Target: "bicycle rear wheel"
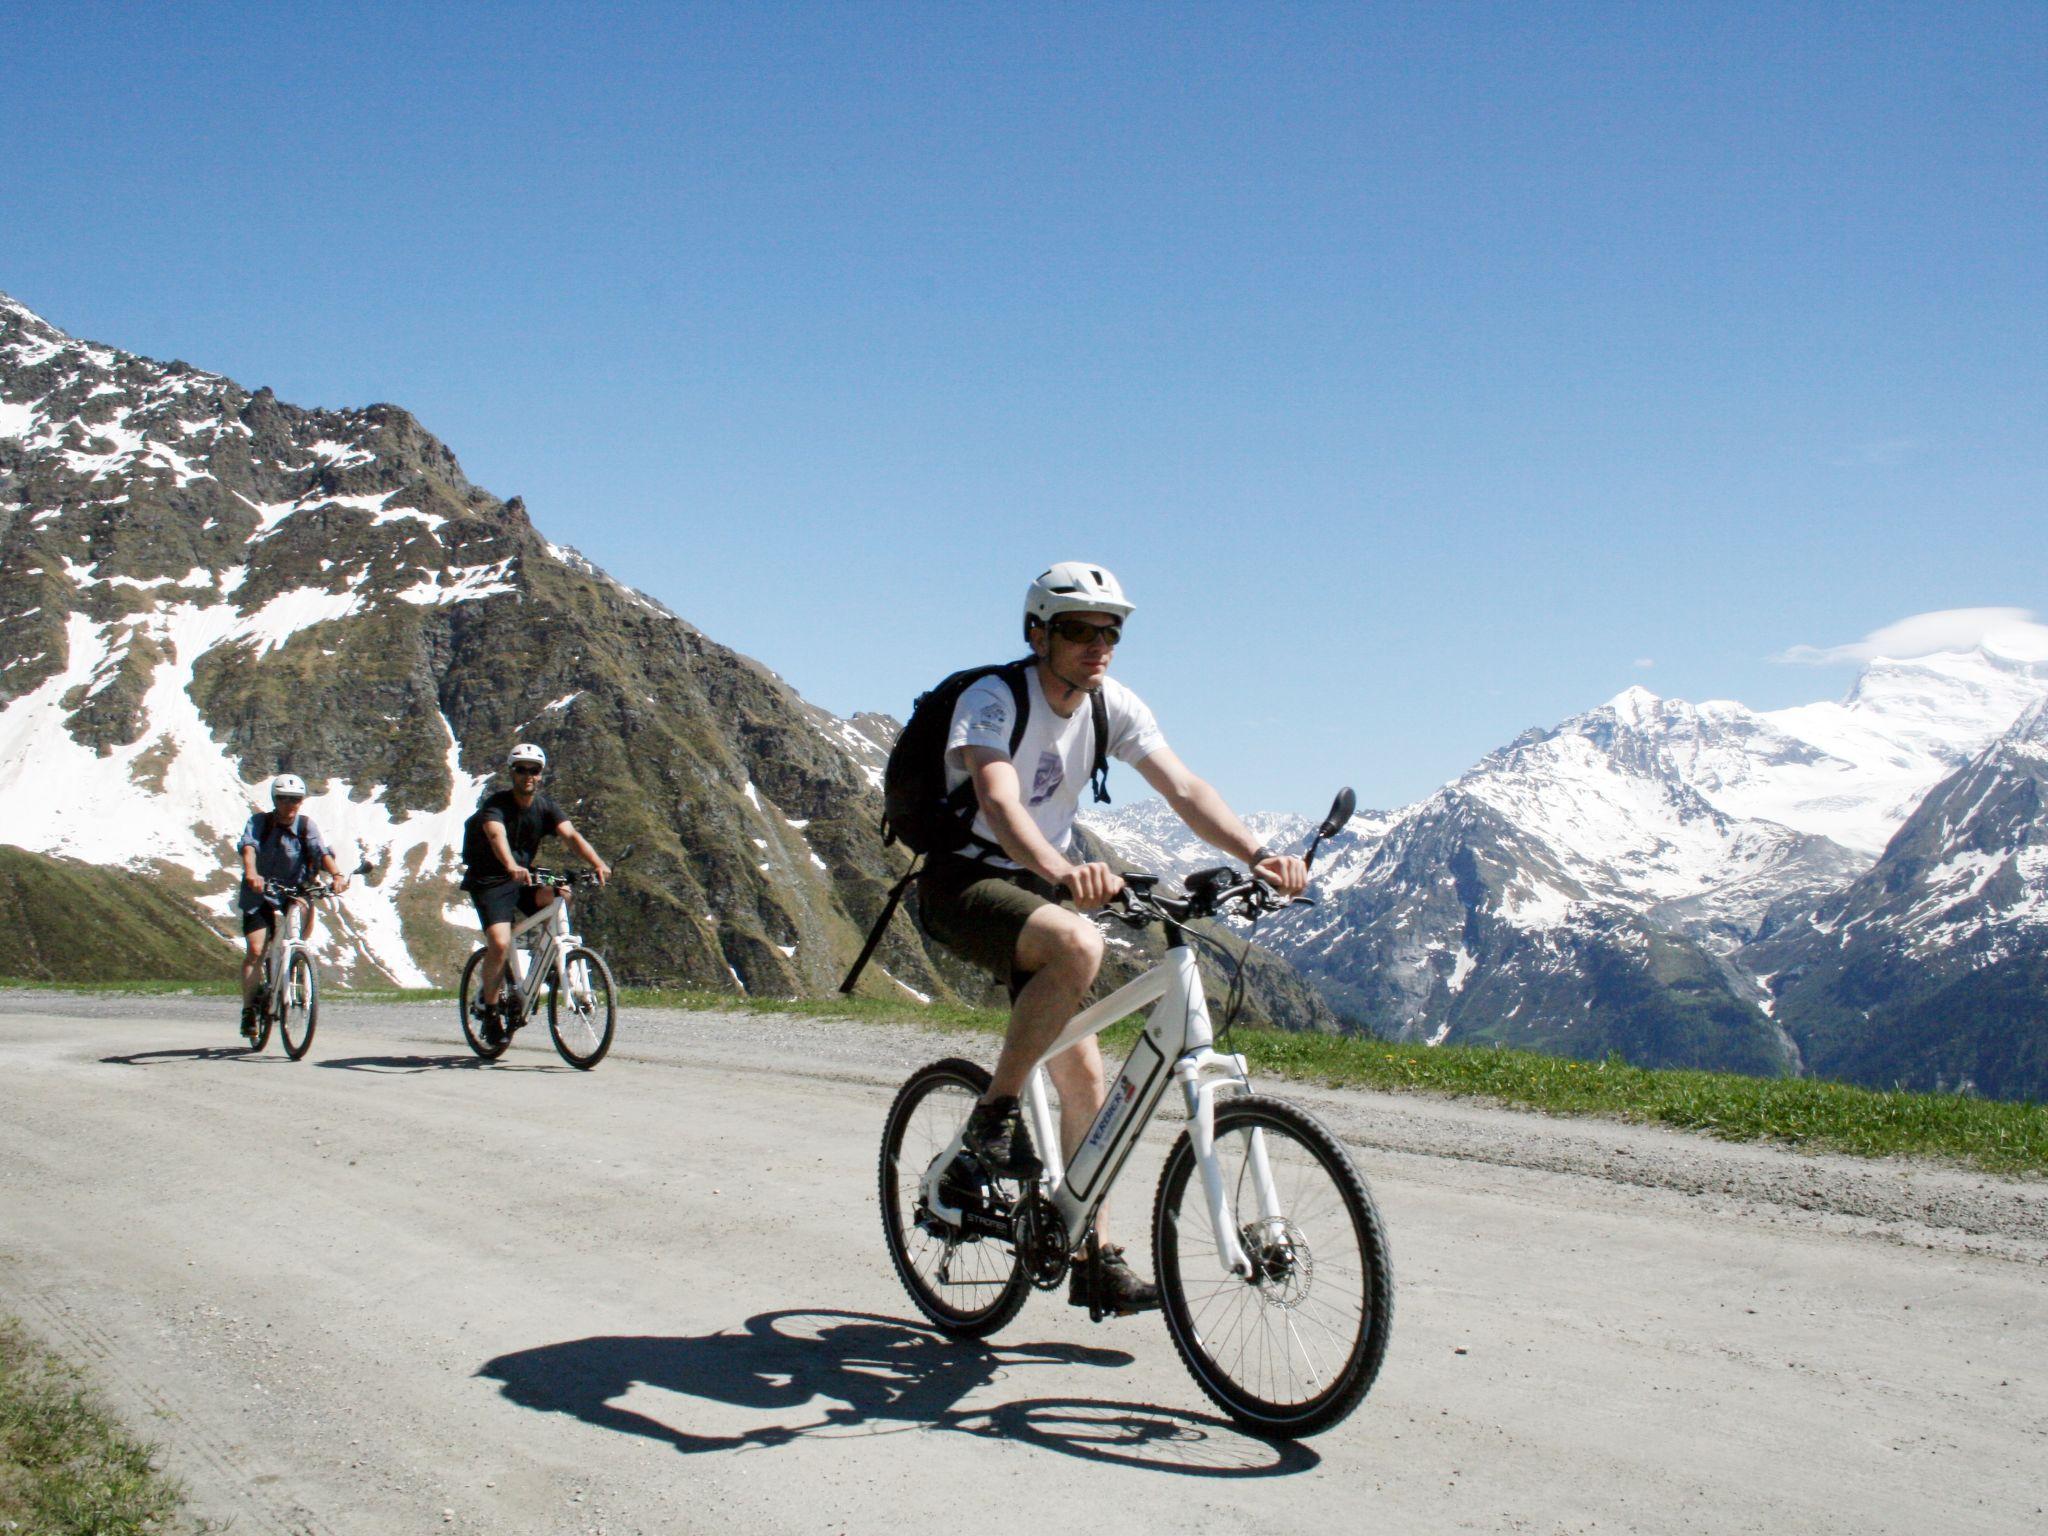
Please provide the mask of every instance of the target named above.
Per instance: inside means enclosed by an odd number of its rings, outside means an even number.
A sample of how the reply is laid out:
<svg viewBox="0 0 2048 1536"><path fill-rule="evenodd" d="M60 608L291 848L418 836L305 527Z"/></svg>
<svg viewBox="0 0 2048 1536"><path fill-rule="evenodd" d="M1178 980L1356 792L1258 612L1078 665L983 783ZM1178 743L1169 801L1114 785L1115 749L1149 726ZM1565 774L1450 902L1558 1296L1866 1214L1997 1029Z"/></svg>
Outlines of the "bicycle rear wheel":
<svg viewBox="0 0 2048 1536"><path fill-rule="evenodd" d="M1327 1428L1350 1413L1372 1385L1387 1350L1394 1301L1386 1236L1366 1183L1337 1139L1304 1111L1280 1100L1248 1095L1218 1102L1213 1127L1227 1210L1255 1271L1249 1279L1223 1270L1190 1137L1184 1131L1168 1155L1154 1208L1155 1261L1163 1308L1175 1346L1201 1388L1232 1417L1256 1433L1291 1439ZM1257 1161L1263 1155L1277 1207L1267 1211Z"/></svg>
<svg viewBox="0 0 2048 1536"><path fill-rule="evenodd" d="M920 1069L900 1089L886 1119L879 1163L880 1199L884 1232L892 1262L917 1308L941 1330L958 1336L979 1337L993 1332L1012 1320L1030 1293L1030 1281L1014 1248L998 1239L971 1235L941 1218L924 1203L923 1184L928 1170L948 1149L974 1105L990 1084L989 1074L973 1062L949 1058Z"/></svg>
<svg viewBox="0 0 2048 1536"><path fill-rule="evenodd" d="M606 1056L613 1039L616 1011L614 986L606 961L593 950L578 945L563 956L558 972L549 978L548 1011L550 1030L559 1055L573 1067L588 1071Z"/></svg>
<svg viewBox="0 0 2048 1536"><path fill-rule="evenodd" d="M483 1037L480 1010L482 1006L480 973L487 951L480 948L472 953L463 971L458 990L458 1006L464 1038L475 1055L485 1060L495 1060L503 1055L509 1043L509 1035L502 1033L495 1046L486 1045Z"/></svg>
<svg viewBox="0 0 2048 1536"><path fill-rule="evenodd" d="M310 1048L317 1022L317 979L311 957L303 951L295 950L288 956L277 1010L281 1042L288 1057L295 1061L302 1059Z"/></svg>

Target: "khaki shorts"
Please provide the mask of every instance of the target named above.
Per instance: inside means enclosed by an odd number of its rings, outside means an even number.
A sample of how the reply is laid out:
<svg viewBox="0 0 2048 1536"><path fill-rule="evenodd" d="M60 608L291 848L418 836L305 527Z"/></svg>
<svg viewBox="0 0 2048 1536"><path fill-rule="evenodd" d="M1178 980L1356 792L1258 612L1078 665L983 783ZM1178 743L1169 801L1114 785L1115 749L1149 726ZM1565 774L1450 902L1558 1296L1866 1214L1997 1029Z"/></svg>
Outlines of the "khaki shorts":
<svg viewBox="0 0 2048 1536"><path fill-rule="evenodd" d="M918 914L922 928L934 940L1008 984L1013 998L1031 975L1015 971L1016 946L1025 925L1040 907L1057 904L1065 892L1029 872L999 870L970 859L946 856L933 859L918 881Z"/></svg>

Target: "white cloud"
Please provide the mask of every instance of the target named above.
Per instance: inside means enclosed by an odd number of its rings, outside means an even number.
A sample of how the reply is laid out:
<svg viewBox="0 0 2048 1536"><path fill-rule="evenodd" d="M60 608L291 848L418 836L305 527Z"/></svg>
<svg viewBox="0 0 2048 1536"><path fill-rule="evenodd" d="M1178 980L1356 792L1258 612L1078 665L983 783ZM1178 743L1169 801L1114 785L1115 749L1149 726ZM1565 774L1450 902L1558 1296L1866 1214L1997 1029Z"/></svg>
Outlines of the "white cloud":
<svg viewBox="0 0 2048 1536"><path fill-rule="evenodd" d="M1986 607L1935 611L1911 616L1876 630L1859 641L1829 646L1796 645L1772 659L1801 664L1866 663L1879 658L1902 660L1945 652L1967 651L1981 647L2015 659L2034 661L2048 660L2048 628L2027 609Z"/></svg>
<svg viewBox="0 0 2048 1536"><path fill-rule="evenodd" d="M1653 658L1645 657L1635 658L1634 667L1641 670L1648 670L1653 668L1655 663Z"/></svg>

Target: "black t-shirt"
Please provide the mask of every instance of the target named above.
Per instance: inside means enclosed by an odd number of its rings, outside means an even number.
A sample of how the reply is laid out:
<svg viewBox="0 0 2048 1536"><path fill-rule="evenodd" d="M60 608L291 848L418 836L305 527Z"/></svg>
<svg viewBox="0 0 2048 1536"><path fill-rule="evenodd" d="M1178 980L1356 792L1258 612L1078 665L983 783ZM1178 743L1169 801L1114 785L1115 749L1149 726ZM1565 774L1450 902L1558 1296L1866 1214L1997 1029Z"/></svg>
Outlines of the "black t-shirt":
<svg viewBox="0 0 2048 1536"><path fill-rule="evenodd" d="M490 844L484 829L489 821L502 824L516 863L531 869L543 838L554 834L566 818L546 794L536 794L530 806L521 808L512 790L502 790L489 796L466 822L463 855L466 871L462 886L466 891L499 884L514 878Z"/></svg>

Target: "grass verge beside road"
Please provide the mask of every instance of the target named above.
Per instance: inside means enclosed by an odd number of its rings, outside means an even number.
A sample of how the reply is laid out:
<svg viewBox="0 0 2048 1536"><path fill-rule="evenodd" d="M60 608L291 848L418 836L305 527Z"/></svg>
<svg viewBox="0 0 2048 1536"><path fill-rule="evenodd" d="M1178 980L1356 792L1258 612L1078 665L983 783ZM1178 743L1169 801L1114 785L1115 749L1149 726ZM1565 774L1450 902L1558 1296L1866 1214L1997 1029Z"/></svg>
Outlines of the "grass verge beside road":
<svg viewBox="0 0 2048 1536"><path fill-rule="evenodd" d="M1726 1141L1770 1141L1798 1150L1939 1159L2003 1174L2048 1175L2048 1105L1983 1099L1964 1095L1872 1090L1816 1079L1769 1079L1721 1073L1636 1068L1613 1059L1598 1063L1505 1049L1391 1043L1363 1038L1238 1029L1232 1047L1246 1055L1255 1072L1334 1086L1470 1097L1557 1115L1603 1116L1708 1134ZM991 1009L841 997L785 999L739 997L725 993L624 988L622 1005L840 1018L1000 1035L1006 1015ZM164 982L72 987L0 979L0 986L161 994L233 992L234 986ZM427 1001L451 999L452 991L338 990L325 994L334 1001ZM1137 1032L1128 1022L1106 1033L1104 1047L1117 1058Z"/></svg>
<svg viewBox="0 0 2048 1536"><path fill-rule="evenodd" d="M52 1536L115 1536L172 1530L183 1497L179 1486L154 1468L151 1448L134 1442L101 1406L93 1392L73 1370L29 1339L16 1322L0 1317L0 1531Z"/></svg>

